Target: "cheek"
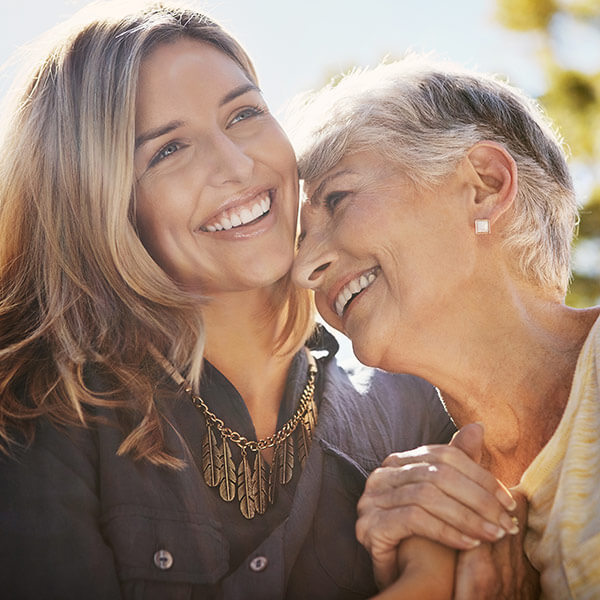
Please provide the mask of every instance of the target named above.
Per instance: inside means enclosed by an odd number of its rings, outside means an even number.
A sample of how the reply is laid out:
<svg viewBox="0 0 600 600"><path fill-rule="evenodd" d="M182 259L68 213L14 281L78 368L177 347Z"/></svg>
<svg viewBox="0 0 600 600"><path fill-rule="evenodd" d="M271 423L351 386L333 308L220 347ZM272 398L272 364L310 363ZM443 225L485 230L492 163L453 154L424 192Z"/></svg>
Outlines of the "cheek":
<svg viewBox="0 0 600 600"><path fill-rule="evenodd" d="M325 294L316 291L315 296L315 303L318 311L322 318L330 325L338 330L342 331L342 325L340 320L337 315L329 307Z"/></svg>
<svg viewBox="0 0 600 600"><path fill-rule="evenodd" d="M262 162L274 169L284 177L286 181L297 188L297 165L294 152L290 142L287 137L277 124L273 122L273 126L264 131L263 135L257 136L255 148L262 154Z"/></svg>

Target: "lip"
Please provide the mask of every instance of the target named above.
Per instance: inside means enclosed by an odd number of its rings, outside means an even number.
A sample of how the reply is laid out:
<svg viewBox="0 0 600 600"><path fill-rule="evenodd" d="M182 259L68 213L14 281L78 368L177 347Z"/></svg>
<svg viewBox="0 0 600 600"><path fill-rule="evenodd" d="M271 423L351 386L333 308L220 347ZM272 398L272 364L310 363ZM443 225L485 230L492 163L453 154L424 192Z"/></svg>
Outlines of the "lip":
<svg viewBox="0 0 600 600"><path fill-rule="evenodd" d="M367 269L348 275L337 283L330 291L328 295L328 304L331 311L344 322L349 312L359 298L365 290L369 289L374 281L359 291L350 303L345 307L341 317L336 310L336 300L346 285L355 280L363 276L367 276L374 273L377 278L381 270L379 266L375 265Z"/></svg>
<svg viewBox="0 0 600 600"><path fill-rule="evenodd" d="M264 230L268 228L273 221L276 211L277 199L277 192L275 188L261 187L249 190L230 199L224 203L209 217L203 221L203 223L195 228L195 233L214 236L218 238L242 238L251 237L260 233ZM227 229L212 231L205 229L206 225L213 223L225 212L230 211L259 199L266 194L269 195L270 203L270 207L268 211L256 219L248 223L243 224Z"/></svg>

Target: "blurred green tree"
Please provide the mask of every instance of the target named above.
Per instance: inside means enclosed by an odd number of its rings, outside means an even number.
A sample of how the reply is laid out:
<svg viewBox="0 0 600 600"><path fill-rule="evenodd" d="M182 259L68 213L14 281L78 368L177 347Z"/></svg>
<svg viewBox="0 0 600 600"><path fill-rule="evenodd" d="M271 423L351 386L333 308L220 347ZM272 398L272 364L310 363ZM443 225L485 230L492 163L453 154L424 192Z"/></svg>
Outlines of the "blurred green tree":
<svg viewBox="0 0 600 600"><path fill-rule="evenodd" d="M535 36L539 49L539 63L545 75L547 86L539 100L550 116L558 125L571 152L571 164L580 181L586 181L578 235L574 250L574 275L567 301L572 306L587 306L600 302L600 60L590 68L580 69L573 56L582 56L589 51L600 57L600 0L497 0L497 17L502 25L523 35ZM581 38L595 40L594 48L581 42ZM565 49L570 49L571 58L567 60Z"/></svg>

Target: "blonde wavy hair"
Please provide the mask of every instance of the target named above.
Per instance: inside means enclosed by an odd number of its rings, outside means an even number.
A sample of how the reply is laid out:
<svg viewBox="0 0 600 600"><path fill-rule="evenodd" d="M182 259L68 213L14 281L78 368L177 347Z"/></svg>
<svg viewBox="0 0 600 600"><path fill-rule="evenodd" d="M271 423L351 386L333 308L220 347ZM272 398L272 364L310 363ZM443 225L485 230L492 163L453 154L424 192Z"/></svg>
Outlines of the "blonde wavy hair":
<svg viewBox="0 0 600 600"><path fill-rule="evenodd" d="M153 347L198 383L203 351L203 329L199 307L203 300L180 289L149 256L136 233L133 160L136 92L140 64L154 47L186 36L212 44L233 59L254 83L258 78L246 52L221 26L194 10L161 2L124 12L122 2L91 14L80 15L55 33L55 41L12 94L11 104L4 110L0 158L0 450L8 452L14 443L32 443L37 419L44 417L58 425L86 425L107 407L115 408L125 435L118 452L159 465L183 466L164 445L164 422L153 399L158 380L163 374L151 357ZM312 326L312 304L307 293L294 287L288 276L278 284L266 318L282 317L284 324L274 352L293 352L301 345ZM88 386L90 367L101 372L110 383L108 390L96 391Z"/></svg>

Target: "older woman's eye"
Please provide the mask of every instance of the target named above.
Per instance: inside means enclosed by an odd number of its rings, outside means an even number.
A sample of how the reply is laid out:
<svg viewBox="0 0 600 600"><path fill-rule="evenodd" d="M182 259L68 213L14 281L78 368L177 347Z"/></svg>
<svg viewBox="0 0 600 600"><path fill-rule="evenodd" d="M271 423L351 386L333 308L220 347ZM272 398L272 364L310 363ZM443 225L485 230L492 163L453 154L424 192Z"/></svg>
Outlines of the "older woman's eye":
<svg viewBox="0 0 600 600"><path fill-rule="evenodd" d="M332 212L336 207L350 192L344 191L336 191L330 193L325 196L324 200L324 204L327 209Z"/></svg>

